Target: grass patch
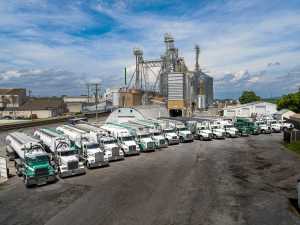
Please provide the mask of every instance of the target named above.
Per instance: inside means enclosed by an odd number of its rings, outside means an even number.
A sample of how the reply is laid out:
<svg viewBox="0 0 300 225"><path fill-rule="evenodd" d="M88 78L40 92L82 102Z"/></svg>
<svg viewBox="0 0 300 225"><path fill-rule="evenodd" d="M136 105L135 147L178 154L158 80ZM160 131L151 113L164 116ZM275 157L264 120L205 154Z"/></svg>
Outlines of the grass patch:
<svg viewBox="0 0 300 225"><path fill-rule="evenodd" d="M287 149L288 147L288 149L297 153L300 154L300 141L296 141L296 142L288 144L284 144Z"/></svg>

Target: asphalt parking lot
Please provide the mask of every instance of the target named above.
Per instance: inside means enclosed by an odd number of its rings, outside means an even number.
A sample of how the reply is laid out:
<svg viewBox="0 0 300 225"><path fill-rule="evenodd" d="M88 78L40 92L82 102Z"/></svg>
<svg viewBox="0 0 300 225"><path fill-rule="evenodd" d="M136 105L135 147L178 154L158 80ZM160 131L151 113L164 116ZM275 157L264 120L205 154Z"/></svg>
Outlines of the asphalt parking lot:
<svg viewBox="0 0 300 225"><path fill-rule="evenodd" d="M144 153L139 156L127 158L123 161L111 163L109 167L89 170L86 175L60 180L57 183L36 188L26 189L19 177L12 177L7 184L0 186L0 224L74 224L133 224L153 225L158 224L166 225L203 224L226 224L230 225L241 224L273 225L286 224L300 224L299 216L290 204L290 199L296 198L295 184L299 177L300 157L282 147L282 134L272 134L222 140L204 141L195 141L191 143L181 144L151 153Z"/></svg>

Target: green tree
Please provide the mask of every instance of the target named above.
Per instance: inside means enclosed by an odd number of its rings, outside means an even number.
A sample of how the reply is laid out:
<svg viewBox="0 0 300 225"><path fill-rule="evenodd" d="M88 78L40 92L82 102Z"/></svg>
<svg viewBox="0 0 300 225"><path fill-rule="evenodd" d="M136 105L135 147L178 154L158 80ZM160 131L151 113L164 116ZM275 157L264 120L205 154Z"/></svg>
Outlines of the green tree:
<svg viewBox="0 0 300 225"><path fill-rule="evenodd" d="M288 109L296 113L300 113L300 91L296 93L290 93L292 94L285 95L280 98L277 103L277 106L279 110L282 109Z"/></svg>
<svg viewBox="0 0 300 225"><path fill-rule="evenodd" d="M241 104L244 104L252 102L259 101L262 99L254 93L256 92L250 91L244 91L240 97L239 100Z"/></svg>

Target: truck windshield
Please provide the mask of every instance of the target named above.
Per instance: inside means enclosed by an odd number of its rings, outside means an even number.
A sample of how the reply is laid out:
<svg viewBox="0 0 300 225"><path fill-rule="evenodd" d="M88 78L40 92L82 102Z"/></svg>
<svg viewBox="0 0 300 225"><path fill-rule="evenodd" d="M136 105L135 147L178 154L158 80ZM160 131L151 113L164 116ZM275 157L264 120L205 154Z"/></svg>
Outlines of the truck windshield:
<svg viewBox="0 0 300 225"><path fill-rule="evenodd" d="M155 136L158 136L162 134L158 132L156 132L152 134Z"/></svg>
<svg viewBox="0 0 300 225"><path fill-rule="evenodd" d="M134 137L132 136L125 136L127 137L122 137L122 141L129 141L134 140Z"/></svg>
<svg viewBox="0 0 300 225"><path fill-rule="evenodd" d="M35 164L38 163L44 163L49 161L49 159L47 155L41 155L43 156L30 157L26 157L26 160L29 165Z"/></svg>
<svg viewBox="0 0 300 225"><path fill-rule="evenodd" d="M234 126L232 125L226 125L223 127L228 128L234 128Z"/></svg>
<svg viewBox="0 0 300 225"><path fill-rule="evenodd" d="M64 151L60 152L60 155L63 156L71 156L77 154L77 151L75 150L67 150L69 151Z"/></svg>
<svg viewBox="0 0 300 225"><path fill-rule="evenodd" d="M143 135L139 135L139 138L147 138L152 136L149 134L145 134Z"/></svg>
<svg viewBox="0 0 300 225"><path fill-rule="evenodd" d="M179 131L187 131L187 128L183 127L182 128L178 128Z"/></svg>
<svg viewBox="0 0 300 225"><path fill-rule="evenodd" d="M174 130L164 130L164 133L174 133Z"/></svg>
<svg viewBox="0 0 300 225"><path fill-rule="evenodd" d="M118 142L114 139L109 139L111 140L107 140L103 141L103 144L112 144Z"/></svg>
<svg viewBox="0 0 300 225"><path fill-rule="evenodd" d="M94 149L99 147L100 146L96 143L88 143L90 144L86 144L86 148L89 149Z"/></svg>

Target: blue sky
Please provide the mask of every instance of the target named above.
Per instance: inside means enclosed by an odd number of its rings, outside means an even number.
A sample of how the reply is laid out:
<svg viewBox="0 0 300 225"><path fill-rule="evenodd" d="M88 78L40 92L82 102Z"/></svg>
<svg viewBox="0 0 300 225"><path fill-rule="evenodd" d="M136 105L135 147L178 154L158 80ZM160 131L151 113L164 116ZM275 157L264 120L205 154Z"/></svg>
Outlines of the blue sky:
<svg viewBox="0 0 300 225"><path fill-rule="evenodd" d="M35 95L76 95L85 94L85 83L101 81L105 87L122 85L123 78L123 69L126 65L131 72L135 61L131 51L136 46L143 49L145 58L156 59L164 52L163 36L167 31L175 37L176 44L190 69L194 69L194 45L199 44L201 48L200 66L215 78L215 93L218 98L238 97L245 88L253 90L263 97L278 96L297 90L300 86L300 0L250 0L204 0L200 1L118 0L112 1L92 0L1 0L0 8L0 87L30 87Z"/></svg>

